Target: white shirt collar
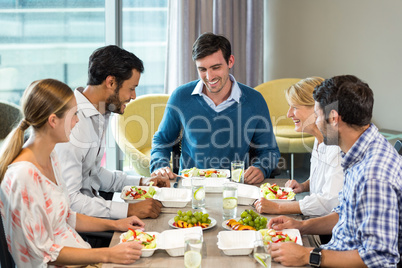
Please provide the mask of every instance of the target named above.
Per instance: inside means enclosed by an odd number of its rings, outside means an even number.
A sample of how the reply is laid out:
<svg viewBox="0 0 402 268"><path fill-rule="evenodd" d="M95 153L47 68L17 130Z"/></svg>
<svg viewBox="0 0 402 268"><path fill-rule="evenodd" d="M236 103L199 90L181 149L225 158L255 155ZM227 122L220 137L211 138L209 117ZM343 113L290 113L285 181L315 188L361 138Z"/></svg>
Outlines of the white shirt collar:
<svg viewBox="0 0 402 268"><path fill-rule="evenodd" d="M232 82L231 94L230 95L227 100L228 101L233 100L237 102L238 103L240 102L241 92L240 88L238 84L233 75L229 74L229 77ZM200 79L200 80L195 87L191 95L197 95L208 97L202 92L204 84L203 81L203 80Z"/></svg>
<svg viewBox="0 0 402 268"><path fill-rule="evenodd" d="M96 115L101 115L97 109L95 107L82 93L84 89L83 87L77 87L74 93L76 98L78 109L82 112L85 117L90 117Z"/></svg>

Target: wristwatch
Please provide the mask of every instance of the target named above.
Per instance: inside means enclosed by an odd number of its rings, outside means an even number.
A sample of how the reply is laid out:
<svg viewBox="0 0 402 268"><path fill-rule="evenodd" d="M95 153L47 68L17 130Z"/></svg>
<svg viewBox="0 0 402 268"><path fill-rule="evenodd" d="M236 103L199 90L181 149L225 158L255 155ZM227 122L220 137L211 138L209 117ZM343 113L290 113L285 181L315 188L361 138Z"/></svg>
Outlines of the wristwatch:
<svg viewBox="0 0 402 268"><path fill-rule="evenodd" d="M315 267L320 267L321 263L321 257L322 259L321 250L323 249L319 248L314 248L310 253L309 264L310 266Z"/></svg>

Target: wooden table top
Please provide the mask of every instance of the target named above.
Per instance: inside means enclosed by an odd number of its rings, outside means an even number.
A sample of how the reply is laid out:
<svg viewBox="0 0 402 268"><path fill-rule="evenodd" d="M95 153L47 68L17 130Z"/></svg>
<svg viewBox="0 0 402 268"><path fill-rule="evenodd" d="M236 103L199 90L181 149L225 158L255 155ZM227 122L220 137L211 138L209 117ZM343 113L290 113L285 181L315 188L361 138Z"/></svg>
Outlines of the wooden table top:
<svg viewBox="0 0 402 268"><path fill-rule="evenodd" d="M218 241L217 236L220 231L226 231L222 225L222 193L206 193L206 205L205 209L208 214L217 221L217 225L208 230L203 230L203 235L204 239L202 255L202 267L224 267L237 268L262 267L249 256L227 256L217 246ZM103 264L102 268L140 267L184 267L184 256L172 257L164 250L156 250L152 256L147 258L141 258L133 264L129 265L113 264ZM179 209L186 211L191 209L191 202L184 208L163 208L161 213L157 219L148 219L142 220L146 223L145 231L161 232L165 230L173 229L168 225L168 221L174 217ZM119 243L119 237L122 232L115 232L110 244L111 247ZM239 205L237 212L238 218L245 209L252 209L256 211L253 206L247 206ZM274 182L283 187L287 179L268 179L265 181ZM303 245L308 246L310 245L308 236L302 236ZM282 265L272 262L272 267L283 267ZM268 220L276 215L264 215ZM301 215L289 215L298 219L301 219Z"/></svg>

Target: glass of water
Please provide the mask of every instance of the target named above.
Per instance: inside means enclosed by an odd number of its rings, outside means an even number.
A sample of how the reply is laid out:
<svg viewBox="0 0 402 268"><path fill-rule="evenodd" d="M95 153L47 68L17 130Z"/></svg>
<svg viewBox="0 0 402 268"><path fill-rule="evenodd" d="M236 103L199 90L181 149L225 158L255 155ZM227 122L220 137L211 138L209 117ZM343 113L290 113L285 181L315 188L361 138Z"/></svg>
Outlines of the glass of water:
<svg viewBox="0 0 402 268"><path fill-rule="evenodd" d="M231 164L231 180L235 182L242 183L244 183L244 161L232 161Z"/></svg>
<svg viewBox="0 0 402 268"><path fill-rule="evenodd" d="M184 264L186 268L197 268L201 267L202 257L202 235L198 233L186 233L184 239L185 243L184 254Z"/></svg>
<svg viewBox="0 0 402 268"><path fill-rule="evenodd" d="M229 183L224 183L223 188L223 219L225 220L232 219L236 218L237 212L237 202L238 204L237 193L238 185L235 183L231 182Z"/></svg>
<svg viewBox="0 0 402 268"><path fill-rule="evenodd" d="M192 208L194 209L205 208L205 188L206 180L205 178L197 177L193 177L191 178L192 192Z"/></svg>
<svg viewBox="0 0 402 268"><path fill-rule="evenodd" d="M264 243L264 241L262 240L256 240L254 243L253 258L254 256L255 261L262 265L263 267L270 268L271 266L271 243L269 242Z"/></svg>

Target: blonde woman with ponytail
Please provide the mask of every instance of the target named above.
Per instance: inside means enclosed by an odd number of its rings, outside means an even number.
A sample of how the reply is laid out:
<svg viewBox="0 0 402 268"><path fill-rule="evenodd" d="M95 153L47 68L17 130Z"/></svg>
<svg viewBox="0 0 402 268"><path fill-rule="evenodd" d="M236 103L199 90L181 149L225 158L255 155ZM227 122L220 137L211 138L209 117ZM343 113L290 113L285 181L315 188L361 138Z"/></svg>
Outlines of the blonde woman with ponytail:
<svg viewBox="0 0 402 268"><path fill-rule="evenodd" d="M143 229L144 223L135 216L115 221L90 217L71 211L68 195L60 169L60 164L53 150L57 143L68 142L71 131L78 121L76 110L77 103L72 90L64 83L51 79L44 79L32 83L26 90L22 99L22 106L24 117L19 124L7 137L0 152L0 211L3 222L9 250L17 267L46 267L70 265L83 265L109 262L127 264L135 262L141 255L141 244L135 242L121 244L111 248L103 248L91 249L89 244L80 237L77 232L114 230L125 231L129 228ZM28 128L32 128L31 134L28 140L24 143L24 133Z"/></svg>

